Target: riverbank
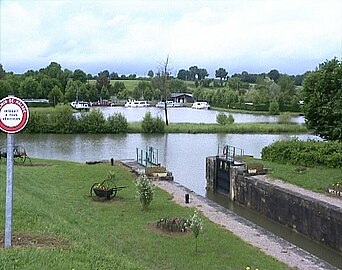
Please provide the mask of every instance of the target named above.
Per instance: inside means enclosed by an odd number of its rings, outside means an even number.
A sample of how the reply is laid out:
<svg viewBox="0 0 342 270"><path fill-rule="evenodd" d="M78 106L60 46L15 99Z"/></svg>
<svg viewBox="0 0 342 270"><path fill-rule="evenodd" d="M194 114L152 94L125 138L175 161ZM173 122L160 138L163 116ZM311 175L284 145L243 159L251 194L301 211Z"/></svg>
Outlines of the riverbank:
<svg viewBox="0 0 342 270"><path fill-rule="evenodd" d="M176 123L165 126L165 133L178 133L201 134L307 134L311 132L304 125L288 124L249 124L237 124L221 125L217 124L191 123ZM141 126L141 123L128 123L127 133L145 133Z"/></svg>

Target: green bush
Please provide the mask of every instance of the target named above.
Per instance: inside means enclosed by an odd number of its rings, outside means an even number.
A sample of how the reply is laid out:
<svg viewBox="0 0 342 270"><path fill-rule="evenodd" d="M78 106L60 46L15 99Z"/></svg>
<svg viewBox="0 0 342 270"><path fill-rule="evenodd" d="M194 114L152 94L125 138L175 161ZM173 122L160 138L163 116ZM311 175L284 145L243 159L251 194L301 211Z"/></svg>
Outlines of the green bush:
<svg viewBox="0 0 342 270"><path fill-rule="evenodd" d="M269 106L269 114L274 115L280 114L279 113L279 103L276 101L272 101Z"/></svg>
<svg viewBox="0 0 342 270"><path fill-rule="evenodd" d="M137 195L136 195L140 202L142 206L142 210L147 210L149 206L153 200L154 196L154 186L151 180L145 175L141 175L136 181L136 185Z"/></svg>
<svg viewBox="0 0 342 270"><path fill-rule="evenodd" d="M51 114L51 118L50 120L51 124L51 128L50 132L65 134L67 134L74 133L77 129L78 124L75 115L73 114L73 110L70 106L66 105L59 105L61 106L56 106L56 110Z"/></svg>
<svg viewBox="0 0 342 270"><path fill-rule="evenodd" d="M218 113L218 114L216 118L216 122L220 125L226 125L234 123L234 117L230 114L228 115L222 112Z"/></svg>
<svg viewBox="0 0 342 270"><path fill-rule="evenodd" d="M100 110L92 110L89 112L82 112L81 115L78 120L79 124L79 131L83 133L105 133L106 131L106 121L103 114Z"/></svg>
<svg viewBox="0 0 342 270"><path fill-rule="evenodd" d="M107 120L108 130L111 133L125 133L127 132L128 124L127 120L123 114L115 112L114 115L109 116Z"/></svg>
<svg viewBox="0 0 342 270"><path fill-rule="evenodd" d="M161 117L155 117L157 118L152 117L151 112L146 112L145 116L144 116L142 124L142 128L145 133L164 133L165 131L165 124Z"/></svg>
<svg viewBox="0 0 342 270"><path fill-rule="evenodd" d="M24 132L31 133L47 133L51 132L51 124L50 115L42 112L32 112L34 113L30 113L29 120L27 125L24 130Z"/></svg>
<svg viewBox="0 0 342 270"><path fill-rule="evenodd" d="M306 166L311 167L315 166L320 165L326 166L332 168L342 168L342 142L332 141L327 142L309 141L306 142L295 139L294 140L284 141L278 141L262 149L262 159L265 160L282 163L287 163L302 166Z"/></svg>

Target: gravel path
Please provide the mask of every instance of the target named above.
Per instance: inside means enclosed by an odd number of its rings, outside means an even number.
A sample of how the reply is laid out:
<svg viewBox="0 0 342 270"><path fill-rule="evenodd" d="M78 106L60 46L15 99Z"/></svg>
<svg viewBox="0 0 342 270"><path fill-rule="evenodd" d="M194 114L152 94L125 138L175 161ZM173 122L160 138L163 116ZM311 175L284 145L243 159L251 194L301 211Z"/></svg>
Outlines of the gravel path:
<svg viewBox="0 0 342 270"><path fill-rule="evenodd" d="M336 270L336 268L303 250L275 235L240 217L223 207L205 198L194 193L186 188L175 182L157 181L154 183L160 188L173 195L173 200L178 204L184 207L188 207L195 208L202 212L208 219L217 224L230 231L239 237L244 241L258 248L267 254L286 264L293 269L308 270ZM272 180L272 183L275 183L280 186L287 187L287 184L279 180ZM184 197L186 193L190 194L190 203L186 205ZM328 200L332 199L333 202L340 206L342 201L338 199L327 197ZM297 192L299 187L291 186L287 188L292 188ZM270 181L264 176L262 176L264 180ZM305 190L299 190L302 192L308 192ZM313 194L317 197L316 193Z"/></svg>

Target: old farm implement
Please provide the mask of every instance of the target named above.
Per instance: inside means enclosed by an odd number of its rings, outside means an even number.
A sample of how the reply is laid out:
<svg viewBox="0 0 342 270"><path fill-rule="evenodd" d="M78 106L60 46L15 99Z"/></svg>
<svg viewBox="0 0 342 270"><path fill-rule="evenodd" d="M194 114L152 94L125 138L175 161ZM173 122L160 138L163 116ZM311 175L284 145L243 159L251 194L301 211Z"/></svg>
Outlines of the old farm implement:
<svg viewBox="0 0 342 270"><path fill-rule="evenodd" d="M30 164L32 164L31 160L27 154L25 148L21 147L23 146L14 146L13 151L13 156L15 161L19 163L25 163L26 160L29 160ZM3 158L7 159L7 152L2 150L0 150L0 159Z"/></svg>

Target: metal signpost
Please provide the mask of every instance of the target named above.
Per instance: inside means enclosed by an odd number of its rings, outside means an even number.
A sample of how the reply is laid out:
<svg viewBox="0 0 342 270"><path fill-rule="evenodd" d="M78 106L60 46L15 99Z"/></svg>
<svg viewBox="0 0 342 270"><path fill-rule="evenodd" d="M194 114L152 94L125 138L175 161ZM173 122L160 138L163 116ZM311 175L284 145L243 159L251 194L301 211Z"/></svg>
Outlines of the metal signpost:
<svg viewBox="0 0 342 270"><path fill-rule="evenodd" d="M14 149L14 133L17 133L23 129L26 125L28 121L29 117L29 111L27 105L20 99L16 97L12 96L8 96L0 101L0 129L6 133L7 133L7 161L6 194L6 202L5 225L5 231L4 248L11 248L12 232L12 215L13 193L13 171L14 157L13 153Z"/></svg>

